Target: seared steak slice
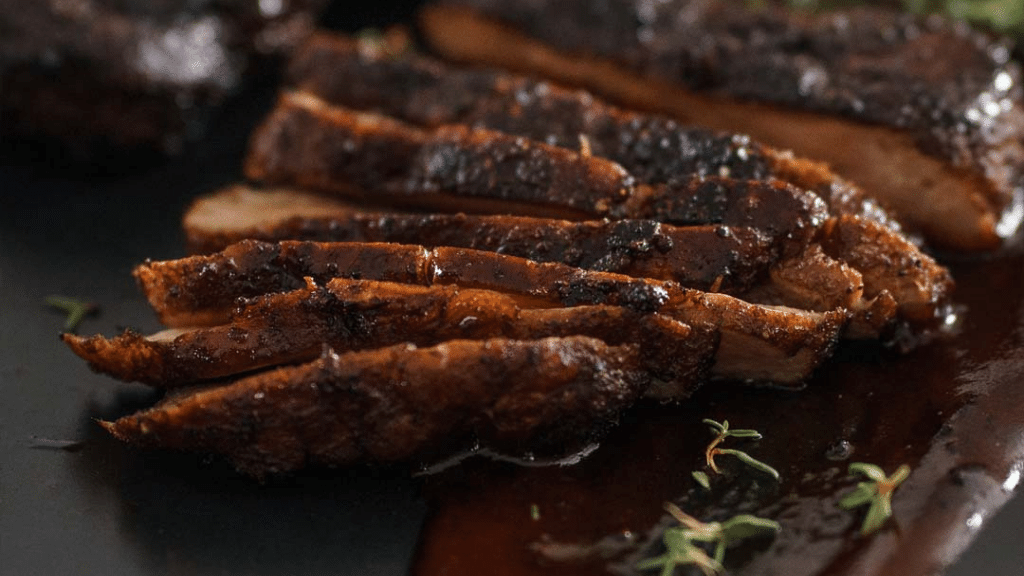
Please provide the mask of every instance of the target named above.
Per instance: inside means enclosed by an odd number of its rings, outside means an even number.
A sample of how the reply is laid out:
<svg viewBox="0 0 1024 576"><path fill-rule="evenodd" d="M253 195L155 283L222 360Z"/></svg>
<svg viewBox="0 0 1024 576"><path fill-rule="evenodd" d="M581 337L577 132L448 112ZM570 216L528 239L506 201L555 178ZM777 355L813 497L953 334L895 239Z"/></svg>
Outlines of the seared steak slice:
<svg viewBox="0 0 1024 576"><path fill-rule="evenodd" d="M140 446L205 451L226 456L241 472L256 476L293 470L308 465L343 465L362 461L389 462L440 456L475 445L514 454L568 451L581 447L614 422L619 411L631 406L647 383L634 346L609 346L592 338L572 337L525 341L498 339L482 341L450 341L428 349L402 345L375 350L339 354L329 350L309 364L266 372L223 385L199 389L172 396L152 408L103 424L117 438Z"/></svg>
<svg viewBox="0 0 1024 576"><path fill-rule="evenodd" d="M714 225L679 227L648 220L576 221L505 215L429 214L372 211L334 200L287 190L263 192L237 185L196 201L183 219L186 232L194 252L215 252L246 238L265 240L314 240L322 242L386 242L471 248L522 257L541 262L559 262L575 267L657 279L674 280L687 287L739 295L766 278L768 269L780 256L756 233L748 229ZM319 218L298 216L304 212L295 205L310 207ZM780 302L799 307L803 302Z"/></svg>
<svg viewBox="0 0 1024 576"><path fill-rule="evenodd" d="M887 293L895 298L900 318L916 325L933 327L944 319L949 312L949 299L953 286L953 280L949 270L918 250L911 242L877 223L854 217L842 216L827 222L820 242L825 254L841 260L857 270L863 278L865 300L870 300Z"/></svg>
<svg viewBox="0 0 1024 576"><path fill-rule="evenodd" d="M231 376L270 366L308 361L315 358L324 344L338 351L365 350L406 343L429 347L453 339L482 339L500 337L519 339L582 335L598 338L613 345L632 344L641 347L647 372L665 383L660 392L672 391L675 398L685 398L705 374L717 346L717 335L711 328L696 331L682 323L617 306L580 306L568 308L522 309L508 296L492 291L443 286L430 287L361 280L336 279L319 288L311 279L304 289L257 298L238 310L225 325L202 328L178 328L146 337L129 331L109 341L101 337L83 338L65 334L65 341L94 368L124 380L135 380L164 387L175 387L205 380Z"/></svg>
<svg viewBox="0 0 1024 576"><path fill-rule="evenodd" d="M622 306L644 313L657 312L699 330L722 333L719 354L729 356L728 363L717 358L713 375L793 384L805 378L829 353L844 323L845 313L838 311L820 313L751 304L726 295L684 289L672 283L581 270L554 263L541 264L517 258L463 249L439 248L429 251L414 246L338 244L322 245L284 242L277 248L271 245L238 246L221 255L145 265L136 274L154 309L171 324L196 319L229 321L225 314L232 302L256 292L287 290L305 276L327 280L339 272L334 263L365 263L340 272L366 278L398 279L422 285L451 284L503 293L523 308L594 305L600 304ZM747 353L758 360L752 362L742 358ZM387 258L374 258L374 253L384 253ZM393 257L402 252L406 258Z"/></svg>
<svg viewBox="0 0 1024 576"><path fill-rule="evenodd" d="M511 213L575 219L598 218L646 218L674 224L721 224L752 228L776 242L797 242L813 233L827 215L825 203L816 195L776 181L751 181L714 177L681 179L670 184L643 185L617 164L604 159L498 132L452 125L426 131L391 118L330 105L307 93L285 93L277 106L253 137L245 167L248 178L280 185L296 185L357 200L388 204L395 207L454 211Z"/></svg>
<svg viewBox="0 0 1024 576"><path fill-rule="evenodd" d="M1023 216L1024 116L1021 106L1020 71L1005 43L938 17L921 18L866 8L823 14L794 12L771 6L751 10L730 0L671 0L655 4L633 0L539 0L528 2L485 0L446 0L423 11L423 31L433 47L450 58L524 70L590 89L617 102L668 113L683 122L746 133L763 142L827 161L838 173L868 189L905 224L924 233L933 244L966 250L993 249L1019 226Z"/></svg>
<svg viewBox="0 0 1024 576"><path fill-rule="evenodd" d="M462 124L517 135L569 149L583 149L621 165L642 184L657 184L697 176L725 176L745 180L781 179L822 196L834 213L854 214L898 227L878 204L853 185L836 176L825 165L761 145L740 134L716 132L707 129L683 126L666 117L625 110L605 103L586 92L569 90L550 83L495 70L460 68L409 51L398 56L375 49L374 45L336 34L323 32L314 35L296 51L287 72L292 85L336 105L379 112L420 126L435 127L450 124Z"/></svg>
<svg viewBox="0 0 1024 576"><path fill-rule="evenodd" d="M918 327L932 326L944 315L952 284L949 272L898 234L880 224L849 216L826 222L815 241L798 254L782 258L759 236L744 228L716 226L677 227L665 224L570 222L525 217L367 212L339 201L290 190L255 190L242 186L235 186L196 201L186 215L184 223L191 247L197 252L212 252L244 238L271 240L295 239L325 241L385 241L468 247L634 276L677 281L687 287L734 295L755 303L776 304L820 311L841 308L851 311L853 324L845 335L857 338L873 338L885 333L894 317ZM608 229L607 237L595 232ZM637 234L650 229L651 236Z"/></svg>
<svg viewBox="0 0 1024 576"><path fill-rule="evenodd" d="M404 283L425 286L448 285L497 291L507 295L524 307L546 307L583 304L608 304L625 306L642 311L655 311L667 301L669 283L583 270L557 263L538 263L526 259L489 252L448 247L427 250L423 246L379 243L320 243L287 241L275 244L245 240L217 254L166 261L147 262L135 269L135 276L154 309L166 325L181 327L221 324L229 320L239 299L257 297L268 293L288 291L306 286L306 277L324 285L336 277Z"/></svg>

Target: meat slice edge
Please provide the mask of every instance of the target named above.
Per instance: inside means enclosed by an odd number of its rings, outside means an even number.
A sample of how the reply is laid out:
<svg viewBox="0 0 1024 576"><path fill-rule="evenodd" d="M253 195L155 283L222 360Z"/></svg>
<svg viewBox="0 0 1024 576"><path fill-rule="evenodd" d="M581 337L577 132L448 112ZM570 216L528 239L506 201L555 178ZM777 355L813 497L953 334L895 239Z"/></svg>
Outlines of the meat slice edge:
<svg viewBox="0 0 1024 576"><path fill-rule="evenodd" d="M890 332L893 319L909 323L916 331L927 330L942 322L954 286L948 270L919 250L913 243L883 225L850 215L827 220L815 240L797 253L784 257L748 229L722 226L676 226L635 221L601 223L505 216L387 213L368 210L309 193L283 189L258 190L236 185L195 201L183 220L191 246L201 252L218 250L241 238L335 241L412 242L483 249L544 261L558 261L576 266L640 277L674 280L687 287L730 294L754 303L774 304L819 311L845 307L853 316L847 338L875 338ZM577 236L577 228L586 231L586 237Z"/></svg>
<svg viewBox="0 0 1024 576"><path fill-rule="evenodd" d="M614 342L652 343L655 351L662 336L676 338L691 352L674 360L684 375L698 374L706 359L713 355L712 376L792 385L803 381L830 353L846 320L842 312L819 313L754 305L728 296L683 289L671 284L526 262L536 270L537 283L518 275L508 280L508 267L485 269L491 255L483 253L479 265L468 269L478 280L467 285L501 289L520 296L525 288L533 301L547 299L547 307L520 308L513 297L490 290L441 285L423 286L337 278L320 288L309 278L306 288L254 298L232 316L230 323L206 328L184 328L146 338L129 332L113 339L64 335L65 342L97 369L122 377L165 385L188 383L197 379L221 377L269 365L307 360L323 342L348 349L377 347L404 341L427 345L451 338L582 334L602 337ZM584 309L596 305L626 308L612 316L590 315ZM693 329L689 333L646 317L656 313ZM680 374L670 360L667 366L651 368L656 376ZM444 259L434 259L436 277L445 277ZM459 266L466 264L465 251L455 252ZM722 360L749 356L751 362L733 363Z"/></svg>
<svg viewBox="0 0 1024 576"><path fill-rule="evenodd" d="M478 440L483 447L515 454L556 452L586 444L614 423L619 412L633 404L647 383L634 346L610 346L592 338L574 337L524 341L496 339L481 341L450 341L428 349L404 345L368 351L341 354L327 350L319 359L304 365L274 370L215 387L182 394L150 408L102 425L117 438L140 446L211 452L225 456L242 472L256 477L295 470L308 464L338 466L362 461L387 462L436 457L452 450L464 450Z"/></svg>
<svg viewBox="0 0 1024 576"><path fill-rule="evenodd" d="M296 186L372 204L386 203L389 207L484 213L503 213L572 219L621 218L652 219L671 224L722 224L752 228L778 243L798 243L814 233L828 215L826 206L818 196L778 181L750 181L716 177L679 179L670 184L644 185L615 162L499 132L452 124L427 131L386 116L331 105L308 93L286 93L252 138L244 169L248 178L275 185Z"/></svg>
<svg viewBox="0 0 1024 576"><path fill-rule="evenodd" d="M924 233L933 245L962 250L991 250L1014 232L1023 220L1024 121L1017 65L1008 62L1008 48L969 30L934 19L922 22L868 9L812 18L779 11L759 12L733 8L729 2L714 0L680 0L663 5L665 10L695 9L700 16L686 32L663 30L668 36L658 37L628 53L650 61L625 65L625 45L636 42L640 20L573 15L590 9L585 1L502 4L463 0L428 6L422 14L423 31L434 49L455 60L486 63L545 76L590 89L614 101L719 129L740 131L769 144L827 161L837 172L871 191L907 225ZM597 45L615 35L628 40L623 46ZM630 11L635 3L625 1L599 5ZM702 62L699 51L711 46L722 48ZM804 39L807 52L793 51L794 39ZM680 41L688 37L707 40L692 46ZM892 41L881 35L881 30L896 31ZM805 104L821 96L821 107ZM648 46L666 50L657 57ZM977 102L992 102L995 106L979 108ZM620 25L634 30L623 37ZM822 81L805 86L800 79Z"/></svg>
<svg viewBox="0 0 1024 576"><path fill-rule="evenodd" d="M835 214L854 214L899 229L886 212L860 189L831 172L826 165L762 145L741 134L720 132L682 125L666 117L627 110L610 105L587 92L567 89L548 82L493 69L462 68L409 51L398 55L383 52L371 44L334 33L320 32L310 37L294 54L288 69L288 82L298 89L336 105L377 112L430 129L453 123L499 131L562 147L582 151L617 162L644 184L664 183L683 177L727 176L735 179L760 180L775 178L812 191L826 201Z"/></svg>

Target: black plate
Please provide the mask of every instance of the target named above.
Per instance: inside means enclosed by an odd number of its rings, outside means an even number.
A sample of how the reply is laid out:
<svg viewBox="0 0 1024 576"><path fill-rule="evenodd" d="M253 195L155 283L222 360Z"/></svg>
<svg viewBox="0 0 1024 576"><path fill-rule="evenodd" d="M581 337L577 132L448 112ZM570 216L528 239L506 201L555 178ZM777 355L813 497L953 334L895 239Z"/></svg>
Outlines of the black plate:
<svg viewBox="0 0 1024 576"><path fill-rule="evenodd" d="M81 332L113 334L127 325L149 331L159 326L130 278L131 267L146 258L174 258L183 254L180 215L193 197L238 179L246 134L272 101L270 90L238 99L215 123L210 135L182 156L113 177L78 176L61 168L62 158L21 144L15 161L9 155L0 162L0 368L0 574L139 574L407 574L428 507L419 494L419 481L402 471L357 467L334 471L313 471L260 484L238 476L222 462L197 456L132 450L108 436L93 420L115 417L152 402L155 396L145 387L121 384L93 373L56 340L64 317L44 307L45 296L58 293L97 302L102 313L85 321ZM1019 545L1024 522L1024 500L1017 498L999 514L948 575L1016 573L1024 563L1024 548ZM331 15L341 27L390 22L409 14L409 3L383 3L352 14L338 9Z"/></svg>

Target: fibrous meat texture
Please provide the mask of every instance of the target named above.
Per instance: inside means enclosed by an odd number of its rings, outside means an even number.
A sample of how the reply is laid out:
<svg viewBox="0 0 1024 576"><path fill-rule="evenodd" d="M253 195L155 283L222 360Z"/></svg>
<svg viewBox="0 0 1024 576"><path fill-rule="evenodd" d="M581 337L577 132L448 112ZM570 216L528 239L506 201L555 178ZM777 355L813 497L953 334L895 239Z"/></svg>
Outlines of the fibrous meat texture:
<svg viewBox="0 0 1024 576"><path fill-rule="evenodd" d="M1022 184L1024 111L1021 105L1020 68L1010 58L1009 42L939 17L919 17L879 8L859 8L821 13L797 11L774 2L740 5L730 0L673 0L655 3L636 0L503 2L498 0L446 0L427 7L420 22L431 46L449 58L530 72L589 89L625 105L664 112L681 121L745 133L784 149L827 161L838 173L862 186L908 226L925 234L931 243L953 249L980 250L995 248L1018 228L1024 215Z"/></svg>
<svg viewBox="0 0 1024 576"><path fill-rule="evenodd" d="M797 388L825 361L842 339L873 339L928 332L943 322L953 286L948 272L902 232L902 227L869 193L818 164L736 134L684 125L665 116L615 107L585 92L497 70L467 69L405 51L322 32L301 47L289 66L289 87L253 135L244 168L249 180L196 200L183 221L193 257L144 263L135 269L136 280L166 329L149 334L129 331L113 337L65 335L63 340L99 372L169 390L167 398L155 407L104 425L129 443L223 453L243 472L260 475L314 465L433 459L465 446L521 453L591 441L638 398L681 402L704 382L734 381Z"/></svg>

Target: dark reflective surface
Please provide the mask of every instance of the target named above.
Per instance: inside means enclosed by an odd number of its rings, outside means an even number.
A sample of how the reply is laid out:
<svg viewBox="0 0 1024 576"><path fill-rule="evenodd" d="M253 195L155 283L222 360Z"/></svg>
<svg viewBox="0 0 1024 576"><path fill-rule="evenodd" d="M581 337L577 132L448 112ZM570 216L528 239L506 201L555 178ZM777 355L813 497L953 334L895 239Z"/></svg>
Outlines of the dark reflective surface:
<svg viewBox="0 0 1024 576"><path fill-rule="evenodd" d="M138 166L122 176L79 176L59 170L62 158L22 146L14 160L7 142L0 163L0 521L0 574L404 574L591 573L602 568L628 566L655 547L663 500L677 500L703 519L744 510L778 518L785 530L778 539L738 551L729 567L742 574L894 573L923 574L943 565L980 531L980 539L947 574L1011 574L1024 564L1024 500L1016 499L998 515L1024 459L1024 259L1019 248L990 261L957 264L958 300L966 304L961 335L900 357L874 346L850 346L802 393L709 386L683 407L640 406L580 467L535 469L472 460L429 479L410 478L405 471L362 468L309 472L260 484L238 476L223 463L198 456L131 450L108 436L94 423L152 403L154 395L144 387L117 383L92 373L56 340L64 318L41 304L48 294L64 294L98 302L103 312L83 323L80 332L114 334L126 325L151 330L158 325L130 278L131 267L146 258L172 258L182 255L181 213L193 197L236 179L247 132L273 99L268 90L237 100L217 122L210 137L180 158ZM699 466L708 435L701 417L728 418L738 426L759 428L766 437L750 451L781 469L782 485L751 475L716 484L710 495L698 490L688 474ZM844 474L849 460L877 462L889 470L906 461L916 469L894 502L899 527L868 541L851 537L860 516L836 510L834 501L853 484ZM595 544L610 557L578 563L545 562L530 545ZM405 3L381 3L379 12L363 6L357 16L379 24L409 13ZM336 9L333 23L351 28L355 21Z"/></svg>

